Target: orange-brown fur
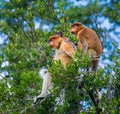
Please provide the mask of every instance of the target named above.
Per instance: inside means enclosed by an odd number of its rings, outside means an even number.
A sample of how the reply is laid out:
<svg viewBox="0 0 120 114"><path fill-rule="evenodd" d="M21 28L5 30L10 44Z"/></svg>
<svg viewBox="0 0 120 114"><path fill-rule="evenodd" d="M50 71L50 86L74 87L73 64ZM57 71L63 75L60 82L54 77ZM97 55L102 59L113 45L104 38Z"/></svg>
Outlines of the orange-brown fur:
<svg viewBox="0 0 120 114"><path fill-rule="evenodd" d="M66 39L61 37L62 36L56 35L54 35L49 38L49 43L50 47L54 48L55 50L56 48L56 52L53 60L60 60L64 67L66 66L66 65L74 55L75 53L75 49L72 44L68 39L66 42Z"/></svg>
<svg viewBox="0 0 120 114"><path fill-rule="evenodd" d="M90 28L88 28L82 25L81 23L77 22L71 25L71 33L72 33L77 36L78 40L78 47L81 51L82 49L83 55L87 53L87 51L89 56L89 50L90 51L92 51L94 55L90 55L91 56L99 58L102 53L102 51L103 51L101 42L98 36L95 31ZM97 68L98 60L92 60L93 67L95 67L94 69L96 72Z"/></svg>

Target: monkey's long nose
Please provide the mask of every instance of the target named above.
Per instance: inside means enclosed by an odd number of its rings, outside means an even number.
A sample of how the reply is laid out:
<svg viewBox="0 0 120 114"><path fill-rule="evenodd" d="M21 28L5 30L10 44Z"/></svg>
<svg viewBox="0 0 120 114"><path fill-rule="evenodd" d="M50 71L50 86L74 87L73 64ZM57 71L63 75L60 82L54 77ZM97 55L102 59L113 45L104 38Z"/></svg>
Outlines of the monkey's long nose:
<svg viewBox="0 0 120 114"><path fill-rule="evenodd" d="M50 43L49 41L49 45L52 49L53 45L51 42Z"/></svg>
<svg viewBox="0 0 120 114"><path fill-rule="evenodd" d="M74 34L73 30L71 28L70 32L73 34Z"/></svg>

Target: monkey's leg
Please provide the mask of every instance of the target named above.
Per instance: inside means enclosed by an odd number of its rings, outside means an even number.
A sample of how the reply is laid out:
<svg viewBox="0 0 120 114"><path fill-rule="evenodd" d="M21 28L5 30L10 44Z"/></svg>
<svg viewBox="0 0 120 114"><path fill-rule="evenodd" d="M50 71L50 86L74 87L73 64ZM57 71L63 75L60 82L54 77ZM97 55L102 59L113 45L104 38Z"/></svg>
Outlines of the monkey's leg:
<svg viewBox="0 0 120 114"><path fill-rule="evenodd" d="M52 86L51 77L49 73L48 72L45 76L44 74L43 81L43 82L41 94L34 98L34 102L32 103L36 104L37 101L42 99L47 96L47 92L50 87Z"/></svg>
<svg viewBox="0 0 120 114"><path fill-rule="evenodd" d="M96 58L97 54L93 49L89 49L87 53L88 53L88 56L92 59Z"/></svg>
<svg viewBox="0 0 120 114"><path fill-rule="evenodd" d="M91 58L92 70L96 72L98 67L98 65L99 59L98 61L99 57L98 59L96 52L92 49L89 49L91 50L87 50L89 51L87 52L89 57Z"/></svg>
<svg viewBox="0 0 120 114"><path fill-rule="evenodd" d="M92 66L93 70L94 71L96 72L98 68L98 62L100 61L96 60L94 60L92 61L93 65L93 68Z"/></svg>

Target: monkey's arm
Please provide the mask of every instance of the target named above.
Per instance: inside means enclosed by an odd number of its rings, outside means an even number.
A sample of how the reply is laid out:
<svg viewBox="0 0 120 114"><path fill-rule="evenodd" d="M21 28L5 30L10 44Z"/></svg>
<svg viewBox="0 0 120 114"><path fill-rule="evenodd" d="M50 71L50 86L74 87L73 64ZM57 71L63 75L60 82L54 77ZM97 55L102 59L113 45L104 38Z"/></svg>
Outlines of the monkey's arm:
<svg viewBox="0 0 120 114"><path fill-rule="evenodd" d="M78 43L78 49L82 51L83 46L80 40Z"/></svg>
<svg viewBox="0 0 120 114"><path fill-rule="evenodd" d="M82 51L82 55L85 55L87 52L88 48L88 44L87 40L83 37L84 38L81 38L79 42L81 42L80 46L81 45L80 47L83 48L81 49Z"/></svg>
<svg viewBox="0 0 120 114"><path fill-rule="evenodd" d="M73 57L75 54L76 49L75 48L73 45L67 42L68 43L63 43L62 48L65 53L71 57Z"/></svg>

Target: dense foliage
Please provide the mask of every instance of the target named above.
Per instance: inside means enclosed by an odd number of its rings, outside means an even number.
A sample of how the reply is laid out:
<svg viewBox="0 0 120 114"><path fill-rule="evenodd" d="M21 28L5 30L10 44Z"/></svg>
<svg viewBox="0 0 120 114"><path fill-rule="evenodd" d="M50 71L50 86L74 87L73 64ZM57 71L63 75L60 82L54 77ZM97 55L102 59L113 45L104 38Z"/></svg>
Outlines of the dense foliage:
<svg viewBox="0 0 120 114"><path fill-rule="evenodd" d="M93 114L95 113L100 114L99 108L101 107L96 107L94 101L90 95L90 90L95 89L93 96L97 99L99 96L97 90L103 95L100 100L102 106L103 114L119 114L120 110L120 48L118 48L119 42L115 42L119 40L120 32L118 31L120 23L119 13L120 13L120 0L111 0L107 1L101 0L88 0L82 1L77 0L73 2L72 1L64 0L56 1L58 0L1 0L0 3L1 10L0 13L0 31L1 35L5 40L0 46L0 111L1 114L16 114L20 113L31 114L84 114L88 113ZM70 34L70 24L76 21L79 21L89 27L93 28L99 35L103 43L104 49L103 54L101 58L99 70L95 73L91 72L88 72L84 70L78 73L78 69L79 67L84 69L91 63L87 55L83 58L80 52L77 53L75 57L72 61L72 64L68 64L66 69L64 69L59 61L56 65L52 60L54 52L48 45L48 38L52 35L58 30L62 31L65 36L75 43L77 42L77 38ZM44 65L51 73L53 84L53 88L51 91L51 96L47 97L43 101L36 105L32 105L33 97L39 94L42 86L42 79L38 76L39 69L43 67ZM76 79L77 76L83 77L83 81L81 83L79 88L79 84ZM107 23L104 23L104 20L109 22L109 26Z"/></svg>

